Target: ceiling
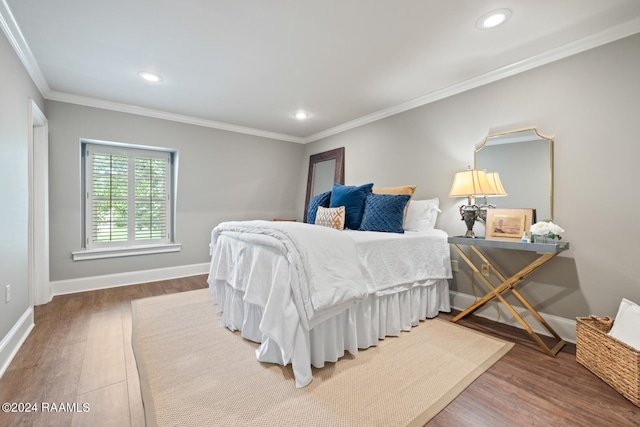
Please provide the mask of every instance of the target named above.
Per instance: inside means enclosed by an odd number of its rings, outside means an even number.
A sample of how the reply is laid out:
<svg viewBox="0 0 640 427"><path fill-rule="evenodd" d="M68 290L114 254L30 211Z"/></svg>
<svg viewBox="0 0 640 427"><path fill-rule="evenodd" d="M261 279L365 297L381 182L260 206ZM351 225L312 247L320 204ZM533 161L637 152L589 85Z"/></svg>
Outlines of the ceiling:
<svg viewBox="0 0 640 427"><path fill-rule="evenodd" d="M0 0L0 24L45 98L129 112L304 143L425 104L594 47L640 31L640 0L401 0L233 0L83 0ZM498 28L478 30L475 22L486 12L505 7L513 12L510 20ZM152 84L140 79L137 73L144 70L162 75L162 82ZM302 121L292 117L297 110L307 110L309 117Z"/></svg>

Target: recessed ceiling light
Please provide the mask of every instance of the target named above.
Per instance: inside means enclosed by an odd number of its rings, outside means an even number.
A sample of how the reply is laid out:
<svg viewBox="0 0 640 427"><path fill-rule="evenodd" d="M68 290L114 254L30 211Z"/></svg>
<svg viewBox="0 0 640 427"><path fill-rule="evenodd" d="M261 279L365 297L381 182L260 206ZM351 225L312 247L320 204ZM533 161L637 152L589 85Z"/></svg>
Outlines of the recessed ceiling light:
<svg viewBox="0 0 640 427"><path fill-rule="evenodd" d="M299 120L303 120L309 117L309 113L303 111L299 111L294 114L294 117Z"/></svg>
<svg viewBox="0 0 640 427"><path fill-rule="evenodd" d="M158 82L162 80L162 78L158 75L151 72L145 71L140 71L138 74L141 78L147 81L152 82Z"/></svg>
<svg viewBox="0 0 640 427"><path fill-rule="evenodd" d="M502 24L509 20L512 15L511 10L507 9L500 9L488 13L479 18L476 25L479 29L486 29L493 28Z"/></svg>

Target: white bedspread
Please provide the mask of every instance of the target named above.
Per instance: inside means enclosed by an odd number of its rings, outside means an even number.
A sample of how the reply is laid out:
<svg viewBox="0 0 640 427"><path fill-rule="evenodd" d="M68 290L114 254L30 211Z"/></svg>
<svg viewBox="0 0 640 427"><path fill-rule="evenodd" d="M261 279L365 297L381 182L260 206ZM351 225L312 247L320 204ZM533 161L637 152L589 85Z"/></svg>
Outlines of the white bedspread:
<svg viewBox="0 0 640 427"><path fill-rule="evenodd" d="M235 237L246 242L270 247L283 252L292 268L291 274L293 283L273 283L274 286L286 286L287 289L272 290L286 298L291 290L303 326L307 329L342 311L347 307L365 298L371 290L367 286L372 280L360 261L354 240L337 230L298 222L270 222L258 221L225 222L215 227L212 233L212 247L215 252L216 243L221 233L229 232L240 233Z"/></svg>
<svg viewBox="0 0 640 427"><path fill-rule="evenodd" d="M355 355L358 348L366 348L385 336L398 334L425 318L435 316L438 310L449 310L446 278L452 277L446 233L438 230L400 234L353 231L339 231L324 227L295 222L243 221L222 223L212 231L211 253L212 257L208 281L222 311L224 325L231 330L240 330L245 338L261 343L256 352L258 361L285 365L292 363L297 387L303 387L312 380L311 364L318 367L328 360L336 361L346 350ZM335 345L318 346L324 336L330 337L334 333ZM368 327L364 319L369 319L375 323Z"/></svg>
<svg viewBox="0 0 640 427"><path fill-rule="evenodd" d="M447 233L437 228L422 232L408 231L403 234L346 230L342 232L355 242L360 259L370 276L369 288L373 288L377 295L393 293L429 279L448 279L452 278L449 246L447 242Z"/></svg>

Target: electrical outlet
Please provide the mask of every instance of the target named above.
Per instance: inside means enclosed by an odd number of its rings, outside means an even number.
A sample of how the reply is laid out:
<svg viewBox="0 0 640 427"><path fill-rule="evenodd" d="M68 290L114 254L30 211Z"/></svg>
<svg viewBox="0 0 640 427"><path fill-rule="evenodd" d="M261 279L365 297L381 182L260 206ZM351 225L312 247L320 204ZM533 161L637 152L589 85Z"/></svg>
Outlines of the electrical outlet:
<svg viewBox="0 0 640 427"><path fill-rule="evenodd" d="M482 264L481 269L482 274L485 276L490 276L490 268L489 264Z"/></svg>
<svg viewBox="0 0 640 427"><path fill-rule="evenodd" d="M11 285L9 284L8 283L5 287L5 303L9 303L11 298Z"/></svg>
<svg viewBox="0 0 640 427"><path fill-rule="evenodd" d="M459 271L459 267L458 260L451 260L451 268L452 272L457 272Z"/></svg>

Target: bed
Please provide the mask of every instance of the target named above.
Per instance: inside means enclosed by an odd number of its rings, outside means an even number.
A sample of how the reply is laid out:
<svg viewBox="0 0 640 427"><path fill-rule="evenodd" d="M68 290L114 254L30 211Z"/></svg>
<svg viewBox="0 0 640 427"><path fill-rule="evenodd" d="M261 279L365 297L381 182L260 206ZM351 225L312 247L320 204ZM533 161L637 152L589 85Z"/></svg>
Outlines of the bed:
<svg viewBox="0 0 640 427"><path fill-rule="evenodd" d="M312 224L292 222L242 221L220 223L211 233L211 263L208 281L210 288L222 312L223 323L229 330L241 332L242 337L261 344L255 353L259 361L284 365L292 364L296 386L303 387L312 381L311 365L320 369L327 362L335 362L347 352L356 355L358 351L375 345L387 336L397 336L417 325L420 321L450 310L448 281L451 277L450 249L445 231L428 227L419 231L408 230L403 233L333 229Z"/></svg>

